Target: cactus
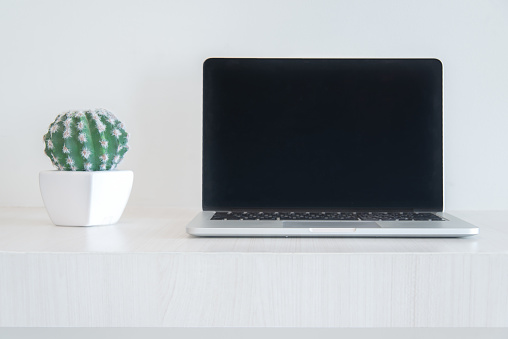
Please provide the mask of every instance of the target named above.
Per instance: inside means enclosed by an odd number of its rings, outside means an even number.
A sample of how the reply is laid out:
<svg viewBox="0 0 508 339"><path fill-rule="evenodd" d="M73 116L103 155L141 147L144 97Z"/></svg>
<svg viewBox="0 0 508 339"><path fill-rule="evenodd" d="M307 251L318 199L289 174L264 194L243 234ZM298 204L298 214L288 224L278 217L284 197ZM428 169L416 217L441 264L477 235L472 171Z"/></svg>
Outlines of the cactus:
<svg viewBox="0 0 508 339"><path fill-rule="evenodd" d="M104 109L96 109L83 111L70 111L59 115L49 127L48 133L44 135L45 153L59 170L86 171L102 171L115 169L129 148L127 144L129 136L125 131L122 123L110 112Z"/></svg>

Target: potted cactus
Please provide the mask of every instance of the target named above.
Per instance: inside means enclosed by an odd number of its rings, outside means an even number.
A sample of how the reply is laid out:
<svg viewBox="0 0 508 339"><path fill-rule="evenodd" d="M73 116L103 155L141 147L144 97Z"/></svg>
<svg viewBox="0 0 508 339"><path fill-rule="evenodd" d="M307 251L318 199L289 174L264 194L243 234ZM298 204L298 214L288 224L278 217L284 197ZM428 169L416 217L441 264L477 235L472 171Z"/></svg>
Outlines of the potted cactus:
<svg viewBox="0 0 508 339"><path fill-rule="evenodd" d="M45 152L57 170L40 172L39 179L41 194L47 211L54 225L69 226L88 226L114 224L118 221L125 207L131 191L133 179L133 171L125 171L115 170L129 148L127 144L129 136L124 129L124 125L110 112L104 109L95 109L82 111L71 111L58 115L43 138L45 145Z"/></svg>

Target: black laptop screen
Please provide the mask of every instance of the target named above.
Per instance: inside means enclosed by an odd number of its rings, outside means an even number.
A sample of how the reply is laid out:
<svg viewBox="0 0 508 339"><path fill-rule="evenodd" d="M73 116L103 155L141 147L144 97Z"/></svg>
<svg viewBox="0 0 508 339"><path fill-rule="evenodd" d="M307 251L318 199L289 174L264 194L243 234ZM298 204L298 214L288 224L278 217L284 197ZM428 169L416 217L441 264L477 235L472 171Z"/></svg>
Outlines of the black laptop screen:
<svg viewBox="0 0 508 339"><path fill-rule="evenodd" d="M442 210L443 200L442 179L442 65L437 59L209 59L204 63L203 96L203 210L264 209L299 210Z"/></svg>

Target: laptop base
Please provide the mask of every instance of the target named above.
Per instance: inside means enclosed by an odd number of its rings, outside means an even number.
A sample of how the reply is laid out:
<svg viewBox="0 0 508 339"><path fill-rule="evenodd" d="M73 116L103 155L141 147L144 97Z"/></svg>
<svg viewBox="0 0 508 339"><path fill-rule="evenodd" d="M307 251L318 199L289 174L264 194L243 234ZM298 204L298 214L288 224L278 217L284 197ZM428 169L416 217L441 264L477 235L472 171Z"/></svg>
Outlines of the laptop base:
<svg viewBox="0 0 508 339"><path fill-rule="evenodd" d="M240 221L232 220L210 220L215 212L206 211L200 213L188 224L186 229L187 233L197 236L244 237L419 237L465 237L478 234L479 228L447 213L435 213L445 219L444 221L313 221L244 220Z"/></svg>

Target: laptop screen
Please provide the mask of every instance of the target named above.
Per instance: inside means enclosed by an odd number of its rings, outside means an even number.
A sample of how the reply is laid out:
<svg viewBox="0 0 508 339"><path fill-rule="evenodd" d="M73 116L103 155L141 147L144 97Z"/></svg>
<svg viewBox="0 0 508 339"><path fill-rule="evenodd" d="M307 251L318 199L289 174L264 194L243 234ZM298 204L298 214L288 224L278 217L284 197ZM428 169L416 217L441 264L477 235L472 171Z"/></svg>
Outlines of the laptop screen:
<svg viewBox="0 0 508 339"><path fill-rule="evenodd" d="M254 210L388 210L442 210L443 202L442 147L442 65L437 59L245 59L215 58L204 62L203 96L203 209L221 211L249 209Z"/></svg>

